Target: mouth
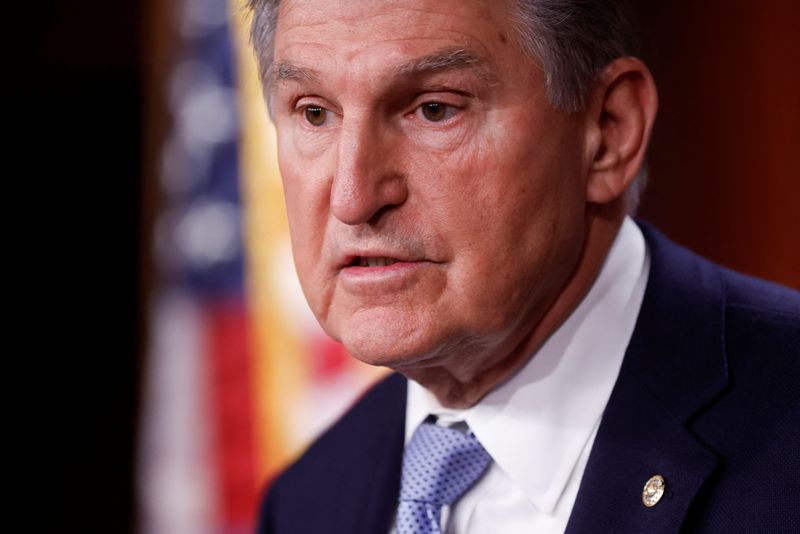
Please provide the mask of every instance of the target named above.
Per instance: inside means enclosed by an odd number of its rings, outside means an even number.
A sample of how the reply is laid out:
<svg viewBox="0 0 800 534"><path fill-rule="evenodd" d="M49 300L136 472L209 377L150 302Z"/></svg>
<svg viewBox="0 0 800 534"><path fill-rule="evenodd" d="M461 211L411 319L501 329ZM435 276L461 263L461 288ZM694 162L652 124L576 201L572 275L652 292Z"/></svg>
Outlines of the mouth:
<svg viewBox="0 0 800 534"><path fill-rule="evenodd" d="M350 267L386 267L402 261L404 261L396 258L381 256L356 256L345 266Z"/></svg>
<svg viewBox="0 0 800 534"><path fill-rule="evenodd" d="M405 291L432 274L430 269L439 265L422 255L400 251L379 250L369 251L363 249L344 255L341 259L337 273L338 283L342 283L342 289L353 296L366 297L383 297Z"/></svg>

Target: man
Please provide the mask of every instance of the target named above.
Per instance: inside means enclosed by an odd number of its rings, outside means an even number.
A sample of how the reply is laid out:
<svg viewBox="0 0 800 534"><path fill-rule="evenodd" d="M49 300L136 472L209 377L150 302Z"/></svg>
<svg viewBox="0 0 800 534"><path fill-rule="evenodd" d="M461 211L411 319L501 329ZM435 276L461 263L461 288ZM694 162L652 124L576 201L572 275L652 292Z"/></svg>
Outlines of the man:
<svg viewBox="0 0 800 534"><path fill-rule="evenodd" d="M794 388L800 359L800 298L794 292L733 274L688 253L627 216L636 203L638 179L657 109L656 86L645 64L632 57L624 8L616 2L432 0L252 0L254 42L275 127L296 265L304 292L320 324L358 359L398 371L371 391L271 486L261 513L262 532L784 532L800 526L796 503L800 417Z"/></svg>

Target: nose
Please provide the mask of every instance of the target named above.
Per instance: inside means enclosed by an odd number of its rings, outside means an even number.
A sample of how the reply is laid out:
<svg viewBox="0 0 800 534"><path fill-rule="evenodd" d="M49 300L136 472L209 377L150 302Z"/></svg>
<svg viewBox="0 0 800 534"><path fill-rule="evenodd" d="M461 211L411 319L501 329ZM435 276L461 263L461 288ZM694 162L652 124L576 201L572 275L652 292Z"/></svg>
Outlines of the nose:
<svg viewBox="0 0 800 534"><path fill-rule="evenodd" d="M354 117L349 120L343 120L339 136L338 157L334 175L332 180L330 204L332 214L339 220L348 225L355 225L374 222L384 214L389 208L401 205L406 200L408 192L402 172L397 167L397 147L392 145L392 137L389 129L367 118Z"/></svg>

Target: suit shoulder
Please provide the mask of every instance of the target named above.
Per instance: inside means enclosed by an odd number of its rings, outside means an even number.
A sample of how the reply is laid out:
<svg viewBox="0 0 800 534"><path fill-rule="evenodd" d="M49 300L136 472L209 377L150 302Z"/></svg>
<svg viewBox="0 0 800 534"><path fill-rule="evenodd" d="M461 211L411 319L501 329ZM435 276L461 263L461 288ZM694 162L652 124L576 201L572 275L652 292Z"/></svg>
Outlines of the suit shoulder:
<svg viewBox="0 0 800 534"><path fill-rule="evenodd" d="M784 404L796 406L794 390L796 381L800 375L800 293L789 288L770 282L743 275L723 268L721 272L725 291L725 345L729 358L730 370L735 380L738 371L738 383L743 383L746 376L751 382L757 377L763 377L763 386L770 391L769 399L778 399Z"/></svg>
<svg viewBox="0 0 800 534"><path fill-rule="evenodd" d="M726 303L729 308L739 309L743 313L748 311L756 317L772 317L778 322L800 322L800 292L775 283L745 275L725 268L721 268L722 275L726 293Z"/></svg>
<svg viewBox="0 0 800 534"><path fill-rule="evenodd" d="M693 421L692 428L723 461L717 475L704 492L707 514L696 519L698 523L688 530L700 532L721 530L720 525L727 525L734 530L775 532L784 531L792 514L797 515L790 501L781 498L781 488L793 487L800 464L800 456L795 445L800 439L800 403L796 392L800 369L800 297L797 292L779 285L747 276L719 267L725 298L723 344L726 356L727 387L711 406ZM733 515L725 504L734 501L749 504L741 509L753 510Z"/></svg>
<svg viewBox="0 0 800 534"><path fill-rule="evenodd" d="M363 451L354 448L354 443L361 443L365 445L371 440L383 435L386 429L392 427L405 420L405 399L406 381L400 374L393 374L379 382L366 391L345 414L314 441L300 458L285 471L280 478L303 477L307 475L316 475L319 470L328 470L348 459L358 460Z"/></svg>
<svg viewBox="0 0 800 534"><path fill-rule="evenodd" d="M785 362L785 374L793 376L795 380L800 372L800 302L800 292L778 284L744 275L721 267L721 275L725 291L726 321L726 345L730 355L755 354L758 362L770 361L772 365L777 365L781 359Z"/></svg>
<svg viewBox="0 0 800 534"><path fill-rule="evenodd" d="M652 257L651 274L660 280L671 296L675 296L675 292L682 292L681 299L686 302L716 301L722 292L726 309L742 320L764 321L779 324L796 324L800 319L800 292L776 283L745 275L713 262L675 243L646 222L637 221L646 240Z"/></svg>
<svg viewBox="0 0 800 534"><path fill-rule="evenodd" d="M398 374L392 374L369 389L341 418L318 437L301 456L269 485L262 501L259 532L291 532L320 531L315 525L337 515L342 506L351 506L352 496L364 490L366 478L384 469L401 457L404 434L406 379ZM297 530L301 524L309 528Z"/></svg>

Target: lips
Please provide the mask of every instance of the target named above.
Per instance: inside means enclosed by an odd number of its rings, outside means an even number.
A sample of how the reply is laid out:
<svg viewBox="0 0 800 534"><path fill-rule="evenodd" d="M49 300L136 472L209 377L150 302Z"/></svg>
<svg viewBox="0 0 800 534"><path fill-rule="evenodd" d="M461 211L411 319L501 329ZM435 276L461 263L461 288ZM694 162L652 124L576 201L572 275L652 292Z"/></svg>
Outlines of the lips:
<svg viewBox="0 0 800 534"><path fill-rule="evenodd" d="M401 293L408 291L417 284L426 281L434 280L441 275L436 273L442 264L429 258L423 250L409 247L392 247L376 245L344 248L338 258L336 274L337 282L345 293L354 298L379 299L394 298Z"/></svg>
<svg viewBox="0 0 800 534"><path fill-rule="evenodd" d="M338 270L352 268L377 268L395 266L396 264L415 263L420 261L424 261L422 255L409 251L390 249L383 247L376 247L372 248L362 247L346 250L338 257L337 266Z"/></svg>
<svg viewBox="0 0 800 534"><path fill-rule="evenodd" d="M425 266L434 266L442 263L432 258L420 246L389 246L377 243L371 243L339 248L337 260L333 266L337 274L349 274L355 276L387 276L391 274L396 275Z"/></svg>
<svg viewBox="0 0 800 534"><path fill-rule="evenodd" d="M351 263L350 266L363 267L384 267L392 265L402 260L395 258L383 256L356 256Z"/></svg>

